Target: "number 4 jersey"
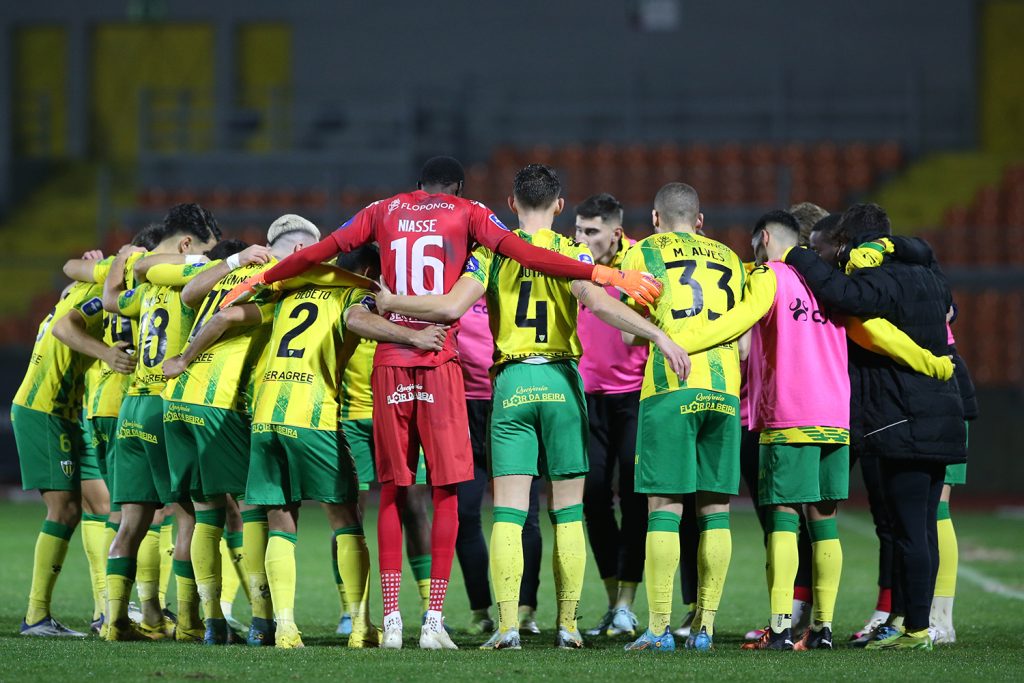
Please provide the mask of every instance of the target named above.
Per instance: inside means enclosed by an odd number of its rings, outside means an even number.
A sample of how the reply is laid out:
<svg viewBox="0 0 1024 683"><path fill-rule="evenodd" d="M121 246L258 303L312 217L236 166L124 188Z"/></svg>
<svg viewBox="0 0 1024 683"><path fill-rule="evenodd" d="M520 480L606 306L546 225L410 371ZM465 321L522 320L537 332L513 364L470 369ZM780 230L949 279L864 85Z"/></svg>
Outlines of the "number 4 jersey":
<svg viewBox="0 0 1024 683"><path fill-rule="evenodd" d="M578 304L570 289L571 280L552 278L527 268L515 261L481 247L474 251L466 265L464 277L471 278L485 285L491 331L495 341L495 366L532 358L542 358L550 360L578 359L583 351L577 335ZM517 229L516 234L532 244L586 263L593 263L592 254L587 247L545 228L532 235Z"/></svg>
<svg viewBox="0 0 1024 683"><path fill-rule="evenodd" d="M699 329L734 306L743 291L745 271L740 258L725 245L703 236L689 233L661 233L641 240L626 253L622 267L649 272L663 283L664 290L654 306L646 308L654 322L679 344L681 330ZM738 396L740 385L739 357L737 343L728 343L691 356L692 368L687 381L681 381L668 365L662 353L652 346L645 370L641 398L685 388L712 390Z"/></svg>
<svg viewBox="0 0 1024 683"><path fill-rule="evenodd" d="M431 194L418 190L396 195L369 205L331 235L340 250L346 252L369 242L377 241L380 247L382 279L394 293L406 295L446 294L459 278L473 245L477 243L493 249L510 232L491 211L479 203L448 194ZM458 324L454 324L442 352L425 351L401 344L379 343L375 357L375 366L436 367L457 357L456 334ZM389 319L396 324L417 329L428 324L391 313Z"/></svg>

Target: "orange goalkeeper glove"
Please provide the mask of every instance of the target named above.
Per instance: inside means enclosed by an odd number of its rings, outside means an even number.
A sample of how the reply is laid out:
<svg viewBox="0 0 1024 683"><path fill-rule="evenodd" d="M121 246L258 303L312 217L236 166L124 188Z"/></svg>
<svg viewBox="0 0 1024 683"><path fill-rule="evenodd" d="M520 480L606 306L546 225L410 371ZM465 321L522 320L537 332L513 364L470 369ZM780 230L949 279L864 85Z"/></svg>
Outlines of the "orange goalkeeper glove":
<svg viewBox="0 0 1024 683"><path fill-rule="evenodd" d="M219 305L219 309L223 309L233 304L239 303L243 303L249 299L260 289L266 286L264 279L264 273L260 273L243 281L230 290Z"/></svg>
<svg viewBox="0 0 1024 683"><path fill-rule="evenodd" d="M662 284L650 274L634 270L620 270L602 265L595 265L591 275L591 280L597 284L605 286L612 286L626 294L639 304L653 304L662 291Z"/></svg>

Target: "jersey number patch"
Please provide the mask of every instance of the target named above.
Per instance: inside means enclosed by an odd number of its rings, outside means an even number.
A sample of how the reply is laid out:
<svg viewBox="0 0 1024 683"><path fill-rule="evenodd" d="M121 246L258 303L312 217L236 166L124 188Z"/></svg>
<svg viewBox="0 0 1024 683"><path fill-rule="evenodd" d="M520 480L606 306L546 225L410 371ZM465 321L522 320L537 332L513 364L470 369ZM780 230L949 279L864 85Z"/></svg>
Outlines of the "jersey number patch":
<svg viewBox="0 0 1024 683"><path fill-rule="evenodd" d="M664 263L667 270L682 269L679 281L681 285L690 287L692 291L692 306L685 309L672 309L673 320L698 316L704 309L704 293L700 282L693 278L698 265L696 260L684 259ZM726 294L726 310L731 310L735 304L735 296L729 285L732 272L727 266L713 262L708 262L704 264L707 269L719 272L720 276L716 284ZM708 309L708 320L714 320L722 315Z"/></svg>
<svg viewBox="0 0 1024 683"><path fill-rule="evenodd" d="M296 306L289 314L289 318L294 319L303 318L299 323L282 337L277 353L277 357L292 358L300 358L304 356L305 347L299 348L291 348L290 343L310 327L317 319L319 310L315 304L310 302L305 302Z"/></svg>
<svg viewBox="0 0 1024 683"><path fill-rule="evenodd" d="M425 254L427 247L443 248L443 237L439 235L431 235L416 238L409 249L409 238L405 237L391 241L390 247L395 259L395 293L401 295L413 294L418 295L443 294L444 280L444 263L440 258ZM428 270L431 275L431 286L428 290L425 286L425 275Z"/></svg>
<svg viewBox="0 0 1024 683"><path fill-rule="evenodd" d="M528 279L521 282L515 317L516 326L522 328L535 328L535 343L547 343L548 336L547 301L537 301L535 307L535 314L533 318L528 317L533 282Z"/></svg>
<svg viewBox="0 0 1024 683"><path fill-rule="evenodd" d="M143 351L141 358L144 366L152 368L157 366L163 361L166 354L167 342L167 329L169 321L169 312L162 308L155 308L150 310L142 321L140 334Z"/></svg>

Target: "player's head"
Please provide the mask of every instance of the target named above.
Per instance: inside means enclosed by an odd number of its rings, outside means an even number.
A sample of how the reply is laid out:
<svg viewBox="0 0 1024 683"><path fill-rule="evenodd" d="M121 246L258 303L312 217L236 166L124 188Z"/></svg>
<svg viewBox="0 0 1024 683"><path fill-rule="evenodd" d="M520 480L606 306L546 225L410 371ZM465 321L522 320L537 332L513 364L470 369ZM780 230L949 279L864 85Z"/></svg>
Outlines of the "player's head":
<svg viewBox="0 0 1024 683"><path fill-rule="evenodd" d="M540 212L551 213L552 217L559 214L564 206L564 200L561 196L561 184L556 172L551 167L541 164L529 164L516 173L513 185L513 194L508 199L509 208L517 214Z"/></svg>
<svg viewBox="0 0 1024 683"><path fill-rule="evenodd" d="M826 210L819 206L810 202L803 202L792 205L789 209L789 213L795 217L800 226L800 246L808 246L810 233L814 225L823 218L829 214Z"/></svg>
<svg viewBox="0 0 1024 683"><path fill-rule="evenodd" d="M164 225L158 222L148 225L137 233L130 242L132 246L142 247L148 251L152 251L163 240L164 230Z"/></svg>
<svg viewBox="0 0 1024 683"><path fill-rule="evenodd" d="M160 246L162 250L184 254L201 254L212 248L221 237L221 231L214 216L207 210L195 203L186 203L172 206L163 220L164 234Z"/></svg>
<svg viewBox="0 0 1024 683"><path fill-rule="evenodd" d="M664 185L658 192L655 197L652 213L652 221L655 232L659 233L680 231L693 232L700 230L703 224L703 215L700 211L699 198L695 189L689 185L684 183L675 182Z"/></svg>
<svg viewBox="0 0 1024 683"><path fill-rule="evenodd" d="M340 254L336 260L336 265L341 268L367 277L374 280L378 279L381 274L380 255L378 246L374 243L370 243L361 246L351 252Z"/></svg>
<svg viewBox="0 0 1024 683"><path fill-rule="evenodd" d="M850 206L842 215L839 230L850 239L867 234L874 236L881 234L891 234L891 225L887 213L879 205L871 203L861 203Z"/></svg>
<svg viewBox="0 0 1024 683"><path fill-rule="evenodd" d="M798 245L800 238L800 224L792 214L783 210L773 210L761 216L755 225L752 237L752 245L757 263L781 260L787 250Z"/></svg>
<svg viewBox="0 0 1024 683"><path fill-rule="evenodd" d="M439 156L429 159L422 168L418 188L430 194L449 194L457 196L462 196L465 179L465 174L462 164L453 157L445 156Z"/></svg>
<svg viewBox="0 0 1024 683"><path fill-rule="evenodd" d="M588 246L597 262L607 265L615 255L623 234L622 224L624 211L622 203L609 193L601 193L588 197L575 208L576 240Z"/></svg>
<svg viewBox="0 0 1024 683"><path fill-rule="evenodd" d="M318 228L310 221L300 216L293 214L285 214L274 221L268 229L267 238L267 244L274 258L282 259L298 250L320 241L321 234Z"/></svg>
<svg viewBox="0 0 1024 683"><path fill-rule="evenodd" d="M234 254L241 252L249 246L246 242L236 239L223 239L206 252L206 256L211 260L222 260Z"/></svg>
<svg viewBox="0 0 1024 683"><path fill-rule="evenodd" d="M809 237L809 246L814 251L824 260L834 266L838 265L838 255L843 246L845 246L846 240L839 230L842 214L829 214L817 222L813 227Z"/></svg>

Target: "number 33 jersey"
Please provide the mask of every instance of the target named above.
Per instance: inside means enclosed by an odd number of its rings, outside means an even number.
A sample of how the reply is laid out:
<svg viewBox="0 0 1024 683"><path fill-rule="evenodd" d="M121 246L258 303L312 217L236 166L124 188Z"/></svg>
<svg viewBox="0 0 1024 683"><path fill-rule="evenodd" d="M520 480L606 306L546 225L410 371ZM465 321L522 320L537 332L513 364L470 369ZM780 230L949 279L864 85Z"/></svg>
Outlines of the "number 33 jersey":
<svg viewBox="0 0 1024 683"><path fill-rule="evenodd" d="M460 276L473 245L478 243L492 249L510 232L491 211L481 204L449 194L431 194L418 190L378 201L366 207L331 235L341 251L346 252L375 240L380 248L382 279L391 291L404 295L447 294ZM402 344L380 342L375 355L375 366L436 367L456 357L456 322L441 352L426 351ZM427 323L391 313L388 318L397 325L422 329Z"/></svg>
<svg viewBox="0 0 1024 683"><path fill-rule="evenodd" d="M498 255L483 246L474 251L466 265L464 277L473 279L485 285L491 331L495 342L495 366L530 358L561 359L578 359L583 352L577 334L578 303L570 289L572 281L562 278L553 278L527 268L512 259ZM587 263L594 263L588 247L545 228L532 235L521 230L514 231L518 236L532 244Z"/></svg>
<svg viewBox="0 0 1024 683"><path fill-rule="evenodd" d="M252 421L255 429L257 424L271 424L332 431L337 429L340 411L338 397L343 369L338 362L342 351L345 313L354 306L371 307L372 296L367 290L350 287L327 287L307 286L290 293L280 300L274 313L272 332L261 367L257 371Z"/></svg>
<svg viewBox="0 0 1024 683"><path fill-rule="evenodd" d="M642 239L626 253L622 268L649 272L663 283L665 289L653 307L645 307L655 324L665 330L678 344L681 330L699 329L732 308L741 296L746 272L739 257L725 245L703 236L689 233L661 233ZM715 347L705 352L691 355L692 369L687 380L681 381L668 365L662 353L652 345L646 368L641 398L685 388L712 390L738 396L740 385L738 345L734 342Z"/></svg>

